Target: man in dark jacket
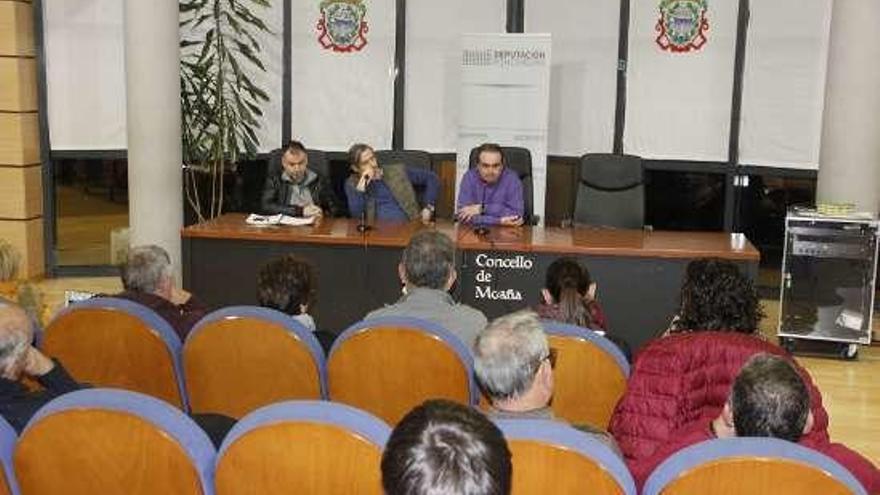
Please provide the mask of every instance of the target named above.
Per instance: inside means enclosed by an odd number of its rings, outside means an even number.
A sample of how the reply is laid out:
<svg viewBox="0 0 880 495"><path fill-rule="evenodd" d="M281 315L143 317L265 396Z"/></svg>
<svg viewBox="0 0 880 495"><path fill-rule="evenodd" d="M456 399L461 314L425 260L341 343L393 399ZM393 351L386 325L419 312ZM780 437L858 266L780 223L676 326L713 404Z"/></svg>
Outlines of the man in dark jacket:
<svg viewBox="0 0 880 495"><path fill-rule="evenodd" d="M320 176L315 170L308 168L308 156L302 143L294 140L289 142L282 152L279 164L273 160L270 164L261 199L261 209L264 214L283 214L297 217L338 216L337 202L327 177Z"/></svg>
<svg viewBox="0 0 880 495"><path fill-rule="evenodd" d="M151 309L157 313L172 326L183 342L192 328L210 310L190 293L177 287L175 283L170 257L164 249L155 245L131 247L126 263L121 268L121 275L124 291L111 296L136 302Z"/></svg>
<svg viewBox="0 0 880 495"><path fill-rule="evenodd" d="M0 413L19 434L26 424L39 408L52 399L66 393L82 387L70 376L60 363L47 357L33 346L33 330L31 320L23 309L15 305L0 302ZM44 388L38 391L31 391L20 381L24 377L31 377Z"/></svg>

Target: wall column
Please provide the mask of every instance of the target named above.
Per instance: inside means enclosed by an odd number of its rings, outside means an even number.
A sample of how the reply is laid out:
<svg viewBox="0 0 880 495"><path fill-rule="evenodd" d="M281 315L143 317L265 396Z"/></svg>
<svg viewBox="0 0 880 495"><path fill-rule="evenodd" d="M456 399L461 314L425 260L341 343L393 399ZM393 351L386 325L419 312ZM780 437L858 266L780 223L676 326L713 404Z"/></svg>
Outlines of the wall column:
<svg viewBox="0 0 880 495"><path fill-rule="evenodd" d="M817 200L823 202L852 202L858 210L878 213L880 209L880 32L875 25L880 17L880 3L876 0L839 0L834 2L831 25L829 56L818 181Z"/></svg>
<svg viewBox="0 0 880 495"><path fill-rule="evenodd" d="M177 0L125 0L125 51L129 205L129 213L132 245L157 244L168 250L179 277L181 257L180 231L183 219L181 125L179 94L179 17Z"/></svg>
<svg viewBox="0 0 880 495"><path fill-rule="evenodd" d="M35 49L33 31L34 27L33 4L28 0L0 0L0 238L9 241L22 255L19 277L30 278L43 274L45 270L44 257L42 188Z"/></svg>

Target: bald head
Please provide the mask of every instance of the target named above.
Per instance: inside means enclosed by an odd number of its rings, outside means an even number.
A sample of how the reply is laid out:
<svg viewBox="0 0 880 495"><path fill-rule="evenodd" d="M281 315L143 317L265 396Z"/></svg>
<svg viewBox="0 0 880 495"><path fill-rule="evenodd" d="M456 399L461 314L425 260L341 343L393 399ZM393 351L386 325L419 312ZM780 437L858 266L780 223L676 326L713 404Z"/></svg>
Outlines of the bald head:
<svg viewBox="0 0 880 495"><path fill-rule="evenodd" d="M26 353L31 343L33 332L30 319L25 311L18 306L6 304L0 304L0 375L8 379L17 379L20 375Z"/></svg>

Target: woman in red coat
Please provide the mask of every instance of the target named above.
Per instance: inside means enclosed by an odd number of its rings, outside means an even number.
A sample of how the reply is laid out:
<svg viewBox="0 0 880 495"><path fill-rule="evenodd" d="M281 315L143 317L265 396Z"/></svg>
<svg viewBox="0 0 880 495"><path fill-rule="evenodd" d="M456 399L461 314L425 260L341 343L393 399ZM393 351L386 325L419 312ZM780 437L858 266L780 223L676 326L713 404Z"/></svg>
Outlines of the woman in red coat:
<svg viewBox="0 0 880 495"><path fill-rule="evenodd" d="M705 259L692 261L687 268L681 294L680 311L666 335L647 343L636 355L626 392L617 405L608 429L615 438L632 470L639 470L639 464L670 440L671 433L695 422L706 424L719 415L729 395L731 385L744 363L755 354L764 353L782 356L791 361L807 383L815 422L813 430L803 438L810 442L828 442L828 418L820 393L805 370L782 348L764 340L758 331L758 323L764 315L752 283L731 261Z"/></svg>

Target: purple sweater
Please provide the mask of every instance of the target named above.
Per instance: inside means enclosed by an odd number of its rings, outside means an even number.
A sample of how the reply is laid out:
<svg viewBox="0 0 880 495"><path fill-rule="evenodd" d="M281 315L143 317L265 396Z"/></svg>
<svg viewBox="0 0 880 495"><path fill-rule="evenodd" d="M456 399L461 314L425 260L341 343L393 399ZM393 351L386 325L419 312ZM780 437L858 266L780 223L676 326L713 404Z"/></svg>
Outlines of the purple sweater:
<svg viewBox="0 0 880 495"><path fill-rule="evenodd" d="M505 166L498 181L493 184L486 184L480 177L478 170L474 168L470 169L463 177L460 185L457 205L457 209L474 204L483 204L483 213L472 218L469 223L476 225L497 225L502 217L511 216L524 216L524 206L522 182L515 172Z"/></svg>

